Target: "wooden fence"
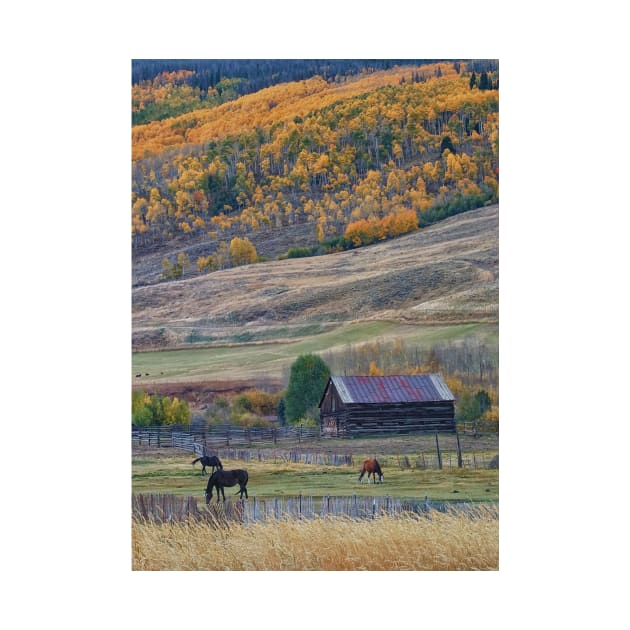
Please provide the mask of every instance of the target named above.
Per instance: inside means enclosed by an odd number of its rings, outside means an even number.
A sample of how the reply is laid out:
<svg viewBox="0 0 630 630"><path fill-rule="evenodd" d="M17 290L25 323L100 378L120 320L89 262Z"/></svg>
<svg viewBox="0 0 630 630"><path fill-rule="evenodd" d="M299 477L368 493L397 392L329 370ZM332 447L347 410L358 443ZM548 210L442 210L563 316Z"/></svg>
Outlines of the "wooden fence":
<svg viewBox="0 0 630 630"><path fill-rule="evenodd" d="M356 461L352 453L338 453L323 451L306 451L271 449L206 449L198 445L194 452L198 455L216 455L222 460L234 460L250 462L297 463L325 466L346 466L351 467L360 466L361 461ZM479 469L498 468L498 459L495 466L493 463L496 457L486 453L479 453L473 452L460 454L455 450L444 450L440 449L439 453L423 453L413 456L404 454L398 455L386 455L378 457L379 462L385 471L394 468L402 470L409 469L418 470L464 468Z"/></svg>
<svg viewBox="0 0 630 630"><path fill-rule="evenodd" d="M216 525L232 522L251 523L272 519L290 519L305 518L346 517L359 519L376 518L385 515L393 516L405 512L426 513L432 510L445 511L449 509L470 510L474 509L474 504L467 502L437 502L429 501L428 497L423 500L398 498L389 496L368 497L355 495L347 496L336 496L328 495L321 497L305 496L283 497L236 499L218 503L214 502L199 509L196 497L159 494L139 494L132 497L132 514L135 519L160 523L194 521L201 521Z"/></svg>
<svg viewBox="0 0 630 630"><path fill-rule="evenodd" d="M261 462L288 463L298 463L327 466L354 466L354 461L351 453L342 454L323 451L308 451L269 449L206 449L202 450L198 444L194 452L200 455L215 455L224 460L237 460L247 462L257 461Z"/></svg>
<svg viewBox="0 0 630 630"><path fill-rule="evenodd" d="M191 521L202 521L214 525L225 524L229 522L243 522L243 501L229 501L222 504L211 504L200 511L196 497L170 494L133 494L132 499L132 517L141 521L148 521L158 523L167 523Z"/></svg>
<svg viewBox="0 0 630 630"><path fill-rule="evenodd" d="M192 451L194 442L213 448L237 446L267 445L274 446L278 444L299 444L304 441L321 440L319 427L241 427L229 425L210 426L203 429L180 425L145 427L139 427L132 425L132 444L162 447L174 447Z"/></svg>
<svg viewBox="0 0 630 630"><path fill-rule="evenodd" d="M221 447L252 446L298 445L303 442L324 441L328 439L321 436L319 427L295 427L291 426L275 427L243 427L231 425L221 425L198 428L186 425L140 427L132 425L132 443L136 445L183 448L192 451L194 442L216 449ZM498 423L465 423L457 425L462 434L485 434L498 432ZM397 435L405 433L404 431L384 431L381 429L364 431L365 435ZM433 431L423 431L430 435Z"/></svg>
<svg viewBox="0 0 630 630"><path fill-rule="evenodd" d="M265 435L254 431L246 438L242 448L225 446L225 442L222 438L228 430L233 442L235 436L242 439L247 430L240 428L240 432L221 426L218 441L214 432L200 431L187 427L153 427L149 429L133 428L132 433L132 445L147 445L176 448L189 451L197 455L215 455L222 459L229 460L311 464L323 466L356 466L351 447L344 453L325 449L325 441L319 442L321 449L311 442L302 446L296 442L282 443L286 448L277 447L279 440L265 448L265 442L254 444L253 435ZM400 469L489 468L498 468L498 459L492 453L494 447L486 448L481 443L481 454L469 449L475 444L471 437L466 438L467 450L462 449L459 434L425 434L417 435L421 452L415 455L401 454L377 457L385 468L395 467ZM283 436L289 436L297 430L293 426L274 430ZM273 430L263 429L268 432Z"/></svg>

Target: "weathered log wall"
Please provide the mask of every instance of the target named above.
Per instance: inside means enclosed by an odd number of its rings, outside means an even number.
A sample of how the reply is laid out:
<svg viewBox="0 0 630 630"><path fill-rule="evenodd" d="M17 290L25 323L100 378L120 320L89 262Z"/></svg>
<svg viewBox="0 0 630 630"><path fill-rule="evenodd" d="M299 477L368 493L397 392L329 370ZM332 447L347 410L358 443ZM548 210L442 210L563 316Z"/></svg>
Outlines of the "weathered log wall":
<svg viewBox="0 0 630 630"><path fill-rule="evenodd" d="M455 432L454 403L449 401L444 402L375 404L351 404L343 406L339 411L322 413L323 435L345 437L371 433L386 432L413 433L418 432L435 432L446 433Z"/></svg>

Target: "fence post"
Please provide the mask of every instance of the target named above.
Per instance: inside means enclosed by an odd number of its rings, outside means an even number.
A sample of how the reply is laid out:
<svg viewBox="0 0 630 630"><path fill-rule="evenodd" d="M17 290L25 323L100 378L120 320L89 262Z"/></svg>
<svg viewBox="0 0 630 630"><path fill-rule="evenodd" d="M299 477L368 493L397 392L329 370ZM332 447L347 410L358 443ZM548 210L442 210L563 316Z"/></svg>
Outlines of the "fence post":
<svg viewBox="0 0 630 630"><path fill-rule="evenodd" d="M457 450L458 464L458 468L462 468L463 466L462 456L460 443L459 434L457 429L456 427L456 432Z"/></svg>
<svg viewBox="0 0 630 630"><path fill-rule="evenodd" d="M438 437L438 433L436 431L435 436L435 437L437 452L438 460L438 464L440 471L442 468L442 460L441 453L439 445Z"/></svg>

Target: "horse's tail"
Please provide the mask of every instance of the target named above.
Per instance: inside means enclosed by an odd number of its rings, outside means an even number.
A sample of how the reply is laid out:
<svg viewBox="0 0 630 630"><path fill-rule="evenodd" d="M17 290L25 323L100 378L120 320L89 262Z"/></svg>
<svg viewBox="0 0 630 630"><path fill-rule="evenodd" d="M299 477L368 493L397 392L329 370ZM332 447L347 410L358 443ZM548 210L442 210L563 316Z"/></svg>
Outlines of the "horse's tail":
<svg viewBox="0 0 630 630"><path fill-rule="evenodd" d="M218 457L216 457L217 465L219 469L223 469L223 467L222 463Z"/></svg>
<svg viewBox="0 0 630 630"><path fill-rule="evenodd" d="M201 458L196 458L198 459L193 460L192 464L193 466L196 462L200 461Z"/></svg>

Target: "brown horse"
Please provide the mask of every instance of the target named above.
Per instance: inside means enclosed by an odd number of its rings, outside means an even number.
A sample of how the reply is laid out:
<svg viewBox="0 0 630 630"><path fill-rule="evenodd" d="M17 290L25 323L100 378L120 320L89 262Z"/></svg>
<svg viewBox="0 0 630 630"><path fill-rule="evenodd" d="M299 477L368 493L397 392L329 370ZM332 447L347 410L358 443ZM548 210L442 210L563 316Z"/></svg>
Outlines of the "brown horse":
<svg viewBox="0 0 630 630"><path fill-rule="evenodd" d="M376 475L378 474L379 478L379 482L382 483L384 478L380 465L376 459L370 460L364 460L362 468L359 478L359 482L362 483L362 479L365 473L368 472L367 481L369 484L371 474L373 478L373 483L376 483Z"/></svg>
<svg viewBox="0 0 630 630"><path fill-rule="evenodd" d="M212 497L212 490L215 486L217 490L217 503L220 499L220 493L223 497L223 501L225 501L224 487L231 487L238 484L239 488L240 498L245 494L245 498L248 498L247 488L246 487L248 480L248 474L246 470L237 469L235 470L229 470L219 469L210 476L205 493L206 499L206 504L210 504Z"/></svg>

